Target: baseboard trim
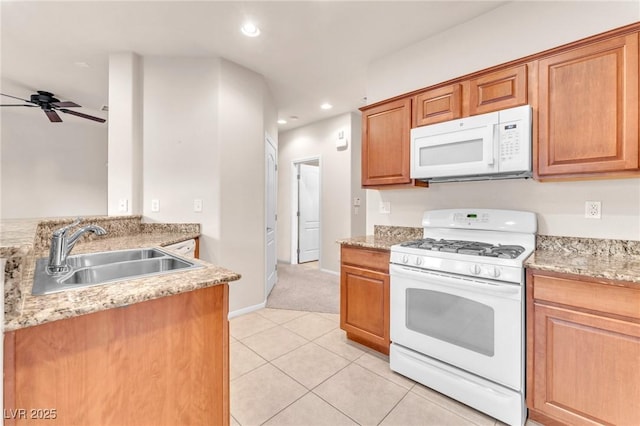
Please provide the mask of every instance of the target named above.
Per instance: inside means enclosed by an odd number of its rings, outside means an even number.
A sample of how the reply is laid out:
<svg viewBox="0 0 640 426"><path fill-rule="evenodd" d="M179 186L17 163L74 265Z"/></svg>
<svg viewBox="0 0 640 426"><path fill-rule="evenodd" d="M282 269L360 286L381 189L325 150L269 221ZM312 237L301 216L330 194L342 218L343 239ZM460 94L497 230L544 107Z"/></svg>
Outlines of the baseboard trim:
<svg viewBox="0 0 640 426"><path fill-rule="evenodd" d="M228 313L228 318L229 320L235 317L250 313L266 307L266 301L256 305L250 306L232 311Z"/></svg>
<svg viewBox="0 0 640 426"><path fill-rule="evenodd" d="M327 273L337 276L341 275L339 273L339 272L334 271L326 269L321 268L320 271L323 272Z"/></svg>

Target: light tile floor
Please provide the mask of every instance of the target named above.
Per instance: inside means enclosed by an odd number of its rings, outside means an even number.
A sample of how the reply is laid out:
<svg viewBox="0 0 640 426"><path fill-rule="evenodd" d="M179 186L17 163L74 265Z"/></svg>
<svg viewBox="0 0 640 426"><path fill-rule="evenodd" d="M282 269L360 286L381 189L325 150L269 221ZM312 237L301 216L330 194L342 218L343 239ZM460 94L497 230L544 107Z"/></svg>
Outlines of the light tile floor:
<svg viewBox="0 0 640 426"><path fill-rule="evenodd" d="M391 371L387 357L358 344L347 340L345 334L339 327L339 315L275 309L263 309L231 320L230 368L231 424L244 426L265 425L309 426L314 425L371 425L398 426L424 425L495 426L503 423ZM537 425L533 421L526 425Z"/></svg>

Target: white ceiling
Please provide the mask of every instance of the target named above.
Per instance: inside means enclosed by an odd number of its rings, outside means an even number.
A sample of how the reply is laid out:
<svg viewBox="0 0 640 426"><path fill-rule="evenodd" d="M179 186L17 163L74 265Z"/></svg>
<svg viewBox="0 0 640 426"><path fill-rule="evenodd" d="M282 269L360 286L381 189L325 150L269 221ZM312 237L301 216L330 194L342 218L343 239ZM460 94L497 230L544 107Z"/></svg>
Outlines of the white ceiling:
<svg viewBox="0 0 640 426"><path fill-rule="evenodd" d="M275 100L279 116L289 121L279 129L285 130L337 114L355 110L364 104L367 65L372 61L487 12L505 3L501 1L294 1L284 2L262 1L245 2L239 1L149 1L127 2L105 1L0 1L1 24L1 66L3 86L12 90L9 94L26 98L35 90L50 90L62 100L71 100L85 106L79 111L108 118L98 109L108 102L108 55L113 52L132 51L144 55L197 56L220 56L264 75ZM240 33L239 28L245 19L251 19L262 29L261 37L249 38ZM318 108L322 102L330 102L335 107L327 112ZM78 62L85 62L90 67L79 67ZM300 119L291 121L293 114Z"/></svg>

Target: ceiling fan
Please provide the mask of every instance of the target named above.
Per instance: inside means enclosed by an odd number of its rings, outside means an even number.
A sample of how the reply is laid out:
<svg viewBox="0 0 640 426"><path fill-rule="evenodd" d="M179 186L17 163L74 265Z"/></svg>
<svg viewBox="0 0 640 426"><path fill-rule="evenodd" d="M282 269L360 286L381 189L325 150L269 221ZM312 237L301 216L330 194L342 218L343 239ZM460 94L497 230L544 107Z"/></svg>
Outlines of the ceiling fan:
<svg viewBox="0 0 640 426"><path fill-rule="evenodd" d="M29 103L27 104L8 104L0 105L0 107L40 107L45 113L51 122L61 122L63 121L57 113L56 111L58 111L98 122L103 123L107 120L101 118L85 114L75 111L66 108L76 108L82 106L70 101L65 101L63 102L53 96L55 94L45 91L37 91L37 93L30 96L30 100L24 99L10 95L0 93L0 95L20 100Z"/></svg>

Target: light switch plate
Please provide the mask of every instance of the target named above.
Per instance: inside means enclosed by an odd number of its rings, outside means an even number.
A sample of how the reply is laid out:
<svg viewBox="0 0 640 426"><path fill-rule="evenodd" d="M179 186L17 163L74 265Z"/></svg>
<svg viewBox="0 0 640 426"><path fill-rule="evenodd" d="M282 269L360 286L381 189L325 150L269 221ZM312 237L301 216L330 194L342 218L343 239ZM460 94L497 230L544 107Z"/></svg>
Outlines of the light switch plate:
<svg viewBox="0 0 640 426"><path fill-rule="evenodd" d="M118 211L121 212L127 212L128 210L128 199L119 199L118 204Z"/></svg>
<svg viewBox="0 0 640 426"><path fill-rule="evenodd" d="M381 201L379 207L379 212L382 214L390 214L390 202L387 202Z"/></svg>
<svg viewBox="0 0 640 426"><path fill-rule="evenodd" d="M203 203L202 199L194 199L194 203L193 206L194 212L202 212L203 208Z"/></svg>

